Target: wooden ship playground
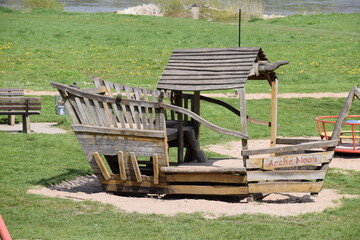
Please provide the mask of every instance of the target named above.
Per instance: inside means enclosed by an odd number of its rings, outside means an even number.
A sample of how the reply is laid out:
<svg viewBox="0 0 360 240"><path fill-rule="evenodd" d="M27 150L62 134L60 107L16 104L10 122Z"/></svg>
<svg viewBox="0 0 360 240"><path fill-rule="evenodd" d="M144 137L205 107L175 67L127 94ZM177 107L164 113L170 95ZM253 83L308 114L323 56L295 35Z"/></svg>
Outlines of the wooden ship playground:
<svg viewBox="0 0 360 240"><path fill-rule="evenodd" d="M275 70L288 62L270 63L261 48L252 47L248 48L218 48L174 50L156 89L149 89L114 83L98 78L93 78L95 86L89 89L82 89L75 85L69 86L54 82L51 83L52 87L57 88L72 119L72 127L91 167L105 191L114 193L147 194L167 194L245 196L250 201L271 193L301 192L315 194L321 191L324 180L338 143L350 139L356 142L351 145L358 150L359 132L356 128L357 123L345 122L353 100L360 97L360 89L356 87L352 89L343 107L331 126L319 121L321 140L284 138L277 137L277 98L279 82ZM241 139L238 149L242 158L208 158L201 149L200 126L208 128L216 132ZM270 122L252 118L247 112L245 86L248 81L262 81L265 88L271 87ZM234 124L239 124L240 131L225 129L200 116L201 101L210 102L223 110L234 113ZM261 149L249 149L248 144L249 136L247 124L258 124L270 133L269 146ZM239 96L240 110L222 101L201 95L202 91L215 91L236 89ZM169 159L169 148L174 148L178 151L175 159ZM351 131L342 131L343 123L356 125Z"/></svg>

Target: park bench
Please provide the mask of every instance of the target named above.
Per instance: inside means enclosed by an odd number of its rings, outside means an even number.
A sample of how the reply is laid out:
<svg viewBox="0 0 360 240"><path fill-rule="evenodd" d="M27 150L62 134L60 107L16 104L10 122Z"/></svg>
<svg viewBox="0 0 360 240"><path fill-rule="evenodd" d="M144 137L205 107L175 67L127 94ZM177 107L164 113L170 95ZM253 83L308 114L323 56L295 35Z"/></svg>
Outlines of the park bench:
<svg viewBox="0 0 360 240"><path fill-rule="evenodd" d="M24 92L23 89L19 88L0 88L0 97L10 97L17 96L15 97L24 96ZM15 125L15 115L8 115L8 124L12 126Z"/></svg>
<svg viewBox="0 0 360 240"><path fill-rule="evenodd" d="M23 90L18 88L2 88L0 91L0 115L8 115L8 121L9 125L15 125L15 115L22 115L22 122L23 126L22 131L25 133L30 133L31 129L30 126L30 115L36 115L40 114L39 110L41 109L41 98L31 97L23 97Z"/></svg>

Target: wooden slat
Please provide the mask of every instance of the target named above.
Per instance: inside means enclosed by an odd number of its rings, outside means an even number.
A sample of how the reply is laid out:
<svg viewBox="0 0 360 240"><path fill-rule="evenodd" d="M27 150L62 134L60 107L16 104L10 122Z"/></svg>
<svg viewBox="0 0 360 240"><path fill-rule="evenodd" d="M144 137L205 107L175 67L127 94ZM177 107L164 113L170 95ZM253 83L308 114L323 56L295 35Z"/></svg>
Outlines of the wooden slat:
<svg viewBox="0 0 360 240"><path fill-rule="evenodd" d="M134 152L130 152L130 157L131 161L135 174L137 182L142 182L142 178L140 168L139 168L136 156Z"/></svg>
<svg viewBox="0 0 360 240"><path fill-rule="evenodd" d="M235 186L207 186L185 185L169 185L168 188L169 194L185 194L206 195L243 195L248 194L248 189L247 187Z"/></svg>
<svg viewBox="0 0 360 240"><path fill-rule="evenodd" d="M227 48L203 48L185 49L176 49L172 52L175 53L194 53L201 52L199 53L205 52L209 52L228 51L233 51L252 52L258 52L262 51L261 48L257 47L231 47Z"/></svg>
<svg viewBox="0 0 360 240"><path fill-rule="evenodd" d="M233 71L228 71L218 72L208 71L182 70L166 70L163 72L163 76L169 76L167 75L176 76L195 76L193 77L200 76L216 76L220 75L224 76L229 75L233 75L237 73ZM250 71L243 70L245 71L239 71L238 75L239 74L243 75L248 76L248 75Z"/></svg>
<svg viewBox="0 0 360 240"><path fill-rule="evenodd" d="M0 110L8 110L6 111L11 110L40 110L41 108L40 104L39 106L16 106L10 105L8 106L0 106Z"/></svg>
<svg viewBox="0 0 360 240"><path fill-rule="evenodd" d="M158 86L159 89L175 90L188 91L197 91L216 90L220 90L231 89L240 88L244 87L244 83L232 84L227 84L221 85L223 84L209 85L197 85L199 86L193 85L185 85L167 84L163 84L159 83Z"/></svg>
<svg viewBox="0 0 360 240"><path fill-rule="evenodd" d="M110 175L103 161L103 160L98 152L94 152L93 156L105 180L110 180Z"/></svg>
<svg viewBox="0 0 360 240"><path fill-rule="evenodd" d="M220 167L200 166L192 166L190 167L163 167L161 168L161 172L166 173L194 173L192 174L199 173L229 173L236 174L240 173L242 174L246 173L246 169L244 168L238 168L234 167L234 168L229 167L229 168L224 167Z"/></svg>
<svg viewBox="0 0 360 240"><path fill-rule="evenodd" d="M121 181L125 181L127 180L125 164L124 157L124 155L123 151L119 151L118 154L118 159L119 169L120 179Z"/></svg>
<svg viewBox="0 0 360 240"><path fill-rule="evenodd" d="M158 154L153 154L153 164L154 180L154 184L157 184L155 185L159 184L159 161Z"/></svg>
<svg viewBox="0 0 360 240"><path fill-rule="evenodd" d="M251 67L247 66L226 66L208 67L210 66L204 67L188 66L182 67L184 66L171 66L167 65L165 69L165 70L172 71L176 70L187 71L196 71L203 72L205 71L222 73L223 72L244 72L248 73L250 71Z"/></svg>
<svg viewBox="0 0 360 240"><path fill-rule="evenodd" d="M318 193L321 189L323 184L322 180L321 182L281 182L257 183L249 184L249 193L278 193L297 192Z"/></svg>
<svg viewBox="0 0 360 240"><path fill-rule="evenodd" d="M245 175L222 174L207 173L207 174L201 173L203 174L191 174L193 173L185 174L179 173L177 174L167 174L166 177L168 182L199 182L220 183L228 183L241 184L245 184L247 183Z"/></svg>
<svg viewBox="0 0 360 240"><path fill-rule="evenodd" d="M231 84L238 84L241 80L240 78L232 79L218 80L220 79L209 79L203 80L193 79L193 80L186 78L183 79L185 80L178 81L178 79L165 80L163 79L161 80L161 84L171 84L175 83L178 85L209 85L220 84L224 85Z"/></svg>
<svg viewBox="0 0 360 240"><path fill-rule="evenodd" d="M284 180L311 180L324 179L326 174L326 170L286 170L284 171L248 171L247 176L249 182L256 181L265 181Z"/></svg>
<svg viewBox="0 0 360 240"><path fill-rule="evenodd" d="M128 129L117 128L107 127L94 126L84 125L75 124L71 126L75 132L83 132L90 133L103 134L118 135L137 136L142 137L161 138L165 138L165 134L164 131L160 130L148 130Z"/></svg>
<svg viewBox="0 0 360 240"><path fill-rule="evenodd" d="M184 61L180 62L174 61L169 61L169 64L168 62L167 67L210 67L219 67L219 65L226 67L230 67L247 66L252 67L253 65L253 61L245 62L240 61L234 62L225 62L218 64L220 63L206 62L200 62L194 61L188 62Z"/></svg>
<svg viewBox="0 0 360 240"><path fill-rule="evenodd" d="M260 149L252 150L243 150L242 153L243 156L247 156L254 155L272 153L288 152L295 151L305 150L317 148L321 148L335 146L338 144L338 140L330 140L328 141L315 141L306 143L302 143L297 145L291 146L277 147Z"/></svg>

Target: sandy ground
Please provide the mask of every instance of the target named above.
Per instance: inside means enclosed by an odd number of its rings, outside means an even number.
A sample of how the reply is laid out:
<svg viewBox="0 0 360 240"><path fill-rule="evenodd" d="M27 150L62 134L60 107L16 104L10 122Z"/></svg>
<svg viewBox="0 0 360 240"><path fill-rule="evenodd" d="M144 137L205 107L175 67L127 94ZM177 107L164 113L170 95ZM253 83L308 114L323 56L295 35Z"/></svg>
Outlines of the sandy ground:
<svg viewBox="0 0 360 240"><path fill-rule="evenodd" d="M67 133L66 131L57 127L56 128L57 123L47 122L49 123L31 123L30 125L31 129L31 133L36 133L55 134L62 134ZM13 126L12 126L5 124L1 124L0 127L0 131L15 133L22 132L22 123L18 123Z"/></svg>

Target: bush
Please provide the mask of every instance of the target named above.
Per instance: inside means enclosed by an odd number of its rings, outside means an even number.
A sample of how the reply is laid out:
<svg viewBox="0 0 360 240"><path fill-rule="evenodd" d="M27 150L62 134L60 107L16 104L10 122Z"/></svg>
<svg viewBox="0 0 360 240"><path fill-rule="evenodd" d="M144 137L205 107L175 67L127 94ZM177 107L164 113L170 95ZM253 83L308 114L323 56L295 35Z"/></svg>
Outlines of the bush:
<svg viewBox="0 0 360 240"><path fill-rule="evenodd" d="M62 11L64 10L64 4L58 2L58 0L24 0L24 4L25 8L29 9L40 8L50 9Z"/></svg>
<svg viewBox="0 0 360 240"><path fill-rule="evenodd" d="M248 21L257 18L261 18L263 14L264 10L264 5L263 0L244 0L240 1L230 0L154 0L154 3L159 5L161 9L165 16L180 17L191 17L190 11L191 5L195 3L201 7L201 17L209 20L220 21L236 21L238 17L238 10L242 8L242 19Z"/></svg>

